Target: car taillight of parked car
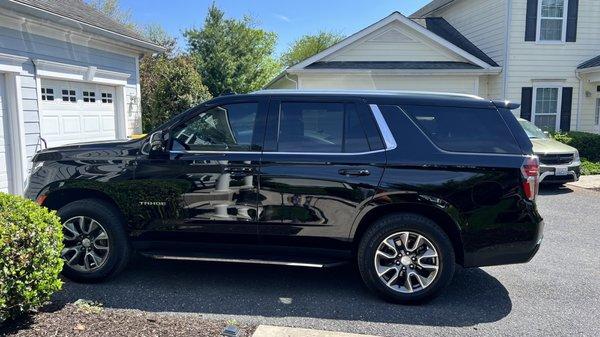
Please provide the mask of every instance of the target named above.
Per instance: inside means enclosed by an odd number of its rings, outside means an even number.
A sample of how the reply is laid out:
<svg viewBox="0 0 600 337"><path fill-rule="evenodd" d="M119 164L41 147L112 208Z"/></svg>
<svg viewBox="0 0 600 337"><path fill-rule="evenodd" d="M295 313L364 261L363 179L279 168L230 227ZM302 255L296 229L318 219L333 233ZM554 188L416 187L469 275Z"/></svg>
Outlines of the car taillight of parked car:
<svg viewBox="0 0 600 337"><path fill-rule="evenodd" d="M526 196L529 200L535 200L538 193L539 185L539 175L540 173L539 160L537 156L529 156L525 158L525 159L521 168L521 172L524 180L523 185L524 192Z"/></svg>

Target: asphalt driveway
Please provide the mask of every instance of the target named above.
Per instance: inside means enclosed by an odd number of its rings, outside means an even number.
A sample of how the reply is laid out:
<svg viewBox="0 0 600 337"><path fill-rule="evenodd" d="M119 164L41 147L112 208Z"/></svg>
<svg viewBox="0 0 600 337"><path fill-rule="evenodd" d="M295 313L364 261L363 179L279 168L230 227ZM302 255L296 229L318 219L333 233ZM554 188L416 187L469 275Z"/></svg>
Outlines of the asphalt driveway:
<svg viewBox="0 0 600 337"><path fill-rule="evenodd" d="M139 258L120 276L107 283L89 285L68 283L56 297L57 302L73 302L79 298L101 302L105 307L181 314L198 313L206 317L235 320L241 322L313 328L389 336L438 335L577 335L600 336L600 252L600 193L586 190L559 189L543 190L538 202L540 211L546 221L545 240L537 256L529 264L459 270L452 284L442 296L423 306L403 306L386 303L373 296L364 288L356 271L349 266L325 270L210 263L159 261Z"/></svg>

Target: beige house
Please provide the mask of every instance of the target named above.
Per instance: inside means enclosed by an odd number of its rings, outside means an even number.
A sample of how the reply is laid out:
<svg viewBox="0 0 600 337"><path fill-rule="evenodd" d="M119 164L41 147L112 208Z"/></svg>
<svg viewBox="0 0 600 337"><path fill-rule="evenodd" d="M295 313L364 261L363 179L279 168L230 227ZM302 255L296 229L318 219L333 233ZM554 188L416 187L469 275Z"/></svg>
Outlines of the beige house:
<svg viewBox="0 0 600 337"><path fill-rule="evenodd" d="M517 113L547 130L579 130L599 133L600 88L600 1L594 0L435 0L408 17L395 12L324 51L287 69L267 85L270 88L414 90L467 93L494 99L505 99L522 103L522 108Z"/></svg>

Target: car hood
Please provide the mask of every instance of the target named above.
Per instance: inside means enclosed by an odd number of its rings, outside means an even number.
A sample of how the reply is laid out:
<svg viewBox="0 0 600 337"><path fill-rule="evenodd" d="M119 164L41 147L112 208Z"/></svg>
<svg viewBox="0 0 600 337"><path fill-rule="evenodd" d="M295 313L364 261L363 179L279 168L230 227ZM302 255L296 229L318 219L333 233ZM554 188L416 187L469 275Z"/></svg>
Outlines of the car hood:
<svg viewBox="0 0 600 337"><path fill-rule="evenodd" d="M38 152L33 159L33 162L42 161L72 159L104 159L134 155L137 153L141 145L141 140L117 140L113 141L91 142L80 143L48 148Z"/></svg>
<svg viewBox="0 0 600 337"><path fill-rule="evenodd" d="M539 154L556 154L569 153L573 153L577 151L576 149L570 146L549 138L544 139L530 139L533 145L533 149L534 153Z"/></svg>

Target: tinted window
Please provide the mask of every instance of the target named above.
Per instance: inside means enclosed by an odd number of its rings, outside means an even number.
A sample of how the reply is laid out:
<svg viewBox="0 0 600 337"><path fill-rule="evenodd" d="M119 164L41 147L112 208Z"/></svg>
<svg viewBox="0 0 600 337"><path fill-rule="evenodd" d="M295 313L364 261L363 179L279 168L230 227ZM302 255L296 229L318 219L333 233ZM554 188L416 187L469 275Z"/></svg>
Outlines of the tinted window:
<svg viewBox="0 0 600 337"><path fill-rule="evenodd" d="M429 106L405 106L404 109L437 146L447 151L466 152L501 153L509 153L514 154L521 153L516 141L496 109L485 109Z"/></svg>
<svg viewBox="0 0 600 337"><path fill-rule="evenodd" d="M342 152L343 127L344 123L344 104L340 103L282 103L280 111L280 120L278 142L278 150L281 152Z"/></svg>
<svg viewBox="0 0 600 337"><path fill-rule="evenodd" d="M175 127L172 132L174 150L221 151L242 151L257 150L256 146L252 146L253 140L254 129L258 107L258 103L241 103L220 106L201 113L188 121Z"/></svg>
<svg viewBox="0 0 600 337"><path fill-rule="evenodd" d="M368 143L364 128L361 124L359 117L354 104L347 104L346 107L345 132L344 147L344 152L365 152L370 151L369 143Z"/></svg>
<svg viewBox="0 0 600 337"><path fill-rule="evenodd" d="M278 151L285 152L353 153L366 152L371 149L366 131L363 125L355 104L310 102L283 102L280 107L278 142Z"/></svg>

